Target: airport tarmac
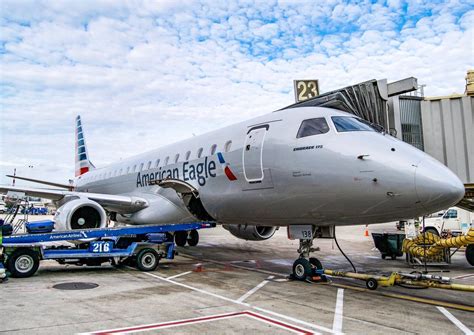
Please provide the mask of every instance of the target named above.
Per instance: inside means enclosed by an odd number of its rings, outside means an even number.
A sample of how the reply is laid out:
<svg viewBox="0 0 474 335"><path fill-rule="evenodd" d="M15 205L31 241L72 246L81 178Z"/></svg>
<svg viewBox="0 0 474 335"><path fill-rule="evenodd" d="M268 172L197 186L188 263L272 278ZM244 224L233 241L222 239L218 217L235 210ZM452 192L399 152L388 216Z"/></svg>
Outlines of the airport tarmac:
<svg viewBox="0 0 474 335"><path fill-rule="evenodd" d="M405 333L430 334L471 334L474 329L474 294L436 289L408 289L399 287L381 288L369 292L362 281L337 278L325 285L287 280L299 244L286 238L286 229L280 229L271 240L256 242L238 240L221 227L200 231L199 246L178 248L179 254L173 261L163 260L157 271L145 273L129 267L115 268L111 266L93 267L81 267L60 265L52 261L43 262L35 276L24 279L11 279L0 287L0 333L17 334L47 334L133 332L196 334L269 333L273 334L296 333L396 334ZM364 236L365 226L337 227L337 235L340 245L360 271L414 271L405 264L405 257L394 260L382 260L370 237ZM443 271L432 273L457 278L455 282L474 285L474 268L468 264L462 252L453 255L452 264L428 270ZM315 240L321 250L314 253L328 269L352 270L332 240ZM57 284L74 282L98 284L95 288L80 290L65 290L54 288ZM369 226L369 232L396 231L394 223Z"/></svg>

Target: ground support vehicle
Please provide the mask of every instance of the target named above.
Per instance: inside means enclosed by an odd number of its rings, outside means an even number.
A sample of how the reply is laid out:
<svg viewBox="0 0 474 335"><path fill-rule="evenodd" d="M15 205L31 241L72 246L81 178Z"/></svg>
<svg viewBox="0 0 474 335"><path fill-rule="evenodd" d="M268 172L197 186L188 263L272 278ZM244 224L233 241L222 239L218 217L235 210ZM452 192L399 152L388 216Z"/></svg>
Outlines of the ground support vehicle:
<svg viewBox="0 0 474 335"><path fill-rule="evenodd" d="M0 237L0 257L11 276L20 278L32 276L37 271L41 260L55 260L62 264L68 264L97 266L107 262L117 265L124 263L136 265L141 271L152 271L156 269L161 258L173 259L175 254L175 246L173 234L177 232L186 232L215 227L215 222L195 222L191 223L162 225L130 226L111 228L103 228L34 234L22 234Z"/></svg>
<svg viewBox="0 0 474 335"><path fill-rule="evenodd" d="M474 228L474 214L471 212L461 208L455 207L451 207L443 213L440 213L436 216L429 217L425 219L424 226L420 225L420 228L425 232L429 232L444 238L465 234L470 228Z"/></svg>

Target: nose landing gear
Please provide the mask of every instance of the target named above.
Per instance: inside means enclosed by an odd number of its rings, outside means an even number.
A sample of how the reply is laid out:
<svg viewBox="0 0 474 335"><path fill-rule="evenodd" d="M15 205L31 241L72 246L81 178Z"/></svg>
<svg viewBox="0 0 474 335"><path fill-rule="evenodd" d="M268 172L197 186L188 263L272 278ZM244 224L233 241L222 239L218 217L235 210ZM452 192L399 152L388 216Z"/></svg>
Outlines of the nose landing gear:
<svg viewBox="0 0 474 335"><path fill-rule="evenodd" d="M313 257L309 257L310 252L318 251L320 248L313 248L313 239L300 239L300 245L298 249L300 256L293 264L293 271L292 275L294 279L305 281L314 278L325 281L325 277L316 274L316 270L320 270L323 268L321 263L318 259Z"/></svg>

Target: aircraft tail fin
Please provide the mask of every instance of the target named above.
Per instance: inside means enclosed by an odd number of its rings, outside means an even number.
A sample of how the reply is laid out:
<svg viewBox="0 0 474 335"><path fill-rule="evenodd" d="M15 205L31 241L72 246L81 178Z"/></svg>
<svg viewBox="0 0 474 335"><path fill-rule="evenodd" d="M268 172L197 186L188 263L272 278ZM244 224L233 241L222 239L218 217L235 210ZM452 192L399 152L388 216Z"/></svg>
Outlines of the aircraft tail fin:
<svg viewBox="0 0 474 335"><path fill-rule="evenodd" d="M76 118L76 129L75 136L76 134L75 145L76 150L75 155L75 175L76 177L88 172L96 167L90 162L86 144L80 114Z"/></svg>

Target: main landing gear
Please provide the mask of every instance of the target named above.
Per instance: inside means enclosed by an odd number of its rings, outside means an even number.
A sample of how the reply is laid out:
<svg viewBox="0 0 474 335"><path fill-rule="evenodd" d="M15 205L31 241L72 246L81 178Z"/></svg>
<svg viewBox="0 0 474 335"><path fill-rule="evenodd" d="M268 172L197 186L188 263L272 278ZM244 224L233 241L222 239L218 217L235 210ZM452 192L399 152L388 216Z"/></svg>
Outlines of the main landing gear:
<svg viewBox="0 0 474 335"><path fill-rule="evenodd" d="M174 236L176 245L182 247L186 245L186 243L190 246L195 246L198 244L199 240L199 234L197 230L191 230L189 231L177 231Z"/></svg>
<svg viewBox="0 0 474 335"><path fill-rule="evenodd" d="M318 259L313 257L308 257L311 252L319 250L319 248L313 248L313 239L300 239L300 245L298 251L300 257L294 262L293 267L293 271L292 275L295 279L304 281L313 278L315 275L316 270L320 270L323 268L321 263Z"/></svg>

